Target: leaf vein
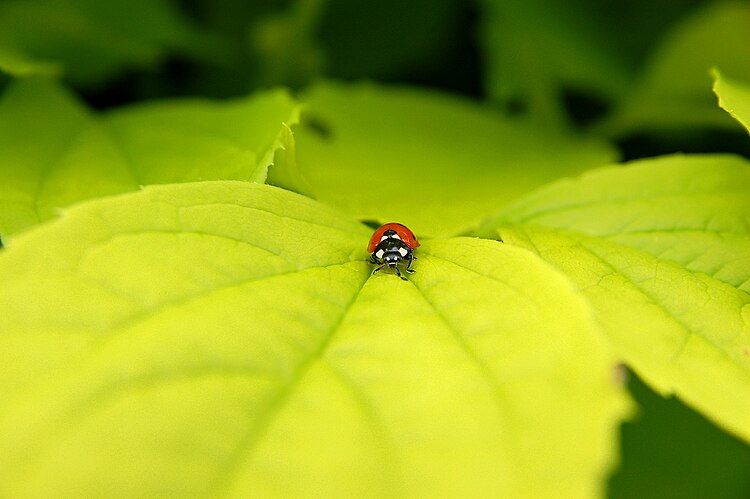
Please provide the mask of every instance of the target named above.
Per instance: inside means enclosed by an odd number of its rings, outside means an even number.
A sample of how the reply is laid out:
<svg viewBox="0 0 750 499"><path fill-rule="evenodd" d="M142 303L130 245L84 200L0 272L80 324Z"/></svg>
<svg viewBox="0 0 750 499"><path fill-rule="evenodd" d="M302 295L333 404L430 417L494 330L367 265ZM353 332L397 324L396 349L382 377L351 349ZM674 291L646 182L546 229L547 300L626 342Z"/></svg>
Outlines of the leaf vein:
<svg viewBox="0 0 750 499"><path fill-rule="evenodd" d="M517 216L512 216L513 206L506 211L511 217L501 215L500 220L510 220L516 223L528 223L535 218L542 217L551 213L560 213L573 211L595 207L599 205L606 206L614 205L616 206L629 204L635 202L644 202L644 198L614 198L610 199L602 199L590 200L583 202L551 206ZM742 187L735 189L728 189L717 192L696 192L658 193L653 195L647 199L648 203L654 205L655 201L685 198L688 202L692 197L715 198L725 203L729 197L735 197L740 201L747 201L748 187Z"/></svg>
<svg viewBox="0 0 750 499"><path fill-rule="evenodd" d="M314 266L301 269L295 269L285 272L261 276L253 279L243 279L238 281L226 283L223 285L180 297L180 298L160 304L158 309L149 309L131 316L107 329L108 335L101 340L100 348L107 343L123 330L162 314L168 311L187 304L205 299L216 293L230 289L237 288L250 284L262 282L266 280L311 270L329 268L347 265L355 262L350 262L337 263L325 266Z"/></svg>
<svg viewBox="0 0 750 499"><path fill-rule="evenodd" d="M483 274L458 262L437 256L430 253L430 257L438 259L454 265L470 272L480 277L489 279L498 283L512 290L535 305L540 310L544 310L542 304L537 301L535 297L525 292L525 291L518 287L493 275Z"/></svg>
<svg viewBox="0 0 750 499"><path fill-rule="evenodd" d="M299 388L302 381L316 362L321 360L336 333L364 288L365 280L355 292L339 318L323 336L315 349L297 365L290 379L278 392L269 404L266 411L255 424L249 426L248 430L238 445L234 453L227 459L223 468L215 479L212 488L216 495L225 495L218 491L225 492L229 491L240 470L242 464L251 460L258 448L258 444L267 433L276 417Z"/></svg>
<svg viewBox="0 0 750 499"><path fill-rule="evenodd" d="M734 361L726 350L723 349L718 343L701 332L692 328L678 315L670 311L667 306L660 301L653 295L644 288L643 283L631 279L619 269L618 269L604 257L588 247L579 238L578 245L596 258L616 275L620 275L630 283L653 305L659 308L681 328L684 332L685 336L682 341L673 354L670 362L676 363L689 341L690 337L694 335L704 340L722 355L729 360L734 363ZM693 271L685 270L693 274Z"/></svg>
<svg viewBox="0 0 750 499"><path fill-rule="evenodd" d="M517 464L522 455L520 444L517 440L514 430L516 426L512 420L510 407L512 407L488 364L482 360L479 355L460 331L428 297L418 285L414 284L416 290L450 332L452 337L463 353L471 362L478 371L481 378L491 391L493 400L497 409L498 417L505 422L509 430L505 435L509 437L508 446L516 458L508 461Z"/></svg>
<svg viewBox="0 0 750 499"><path fill-rule="evenodd" d="M370 423L370 427L375 438L379 442L384 444L380 450L381 460L380 470L388 476L387 481L390 489L387 495L392 497L396 495L394 491L396 484L400 482L397 478L399 474L397 470L401 468L393 462L397 455L395 451L397 447L393 439L390 435L387 427L385 423L377 412L374 406L370 403L364 390L359 387L356 383L339 368L332 363L330 359L323 357L323 362L330 370L351 395L352 399L360 409Z"/></svg>

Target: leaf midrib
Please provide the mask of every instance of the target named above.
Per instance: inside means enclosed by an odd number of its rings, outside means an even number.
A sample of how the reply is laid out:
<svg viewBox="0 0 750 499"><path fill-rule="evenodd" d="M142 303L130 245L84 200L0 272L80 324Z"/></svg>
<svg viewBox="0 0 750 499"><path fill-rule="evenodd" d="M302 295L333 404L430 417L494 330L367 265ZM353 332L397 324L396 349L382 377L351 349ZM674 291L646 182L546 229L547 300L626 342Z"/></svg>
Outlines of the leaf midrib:
<svg viewBox="0 0 750 499"><path fill-rule="evenodd" d="M315 349L297 365L290 379L269 403L267 409L256 423L252 426L241 440L234 453L226 460L222 470L218 474L209 488L216 496L226 496L230 490L241 465L251 460L257 450L257 445L267 433L277 415L291 398L303 380L314 364L322 359L323 355L345 319L351 311L354 304L364 288L367 279L365 279L345 306L343 312L327 333L323 335Z"/></svg>

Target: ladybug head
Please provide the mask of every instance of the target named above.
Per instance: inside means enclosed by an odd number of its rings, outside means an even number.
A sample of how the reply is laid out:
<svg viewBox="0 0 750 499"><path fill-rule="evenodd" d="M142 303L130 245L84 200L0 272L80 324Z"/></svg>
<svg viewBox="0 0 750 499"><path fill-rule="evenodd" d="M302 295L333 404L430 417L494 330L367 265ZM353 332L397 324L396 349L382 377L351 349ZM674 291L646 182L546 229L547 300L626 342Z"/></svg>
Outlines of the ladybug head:
<svg viewBox="0 0 750 499"><path fill-rule="evenodd" d="M382 259L383 263L389 265L393 266L397 264L401 259L401 255L397 252L388 252L384 254Z"/></svg>

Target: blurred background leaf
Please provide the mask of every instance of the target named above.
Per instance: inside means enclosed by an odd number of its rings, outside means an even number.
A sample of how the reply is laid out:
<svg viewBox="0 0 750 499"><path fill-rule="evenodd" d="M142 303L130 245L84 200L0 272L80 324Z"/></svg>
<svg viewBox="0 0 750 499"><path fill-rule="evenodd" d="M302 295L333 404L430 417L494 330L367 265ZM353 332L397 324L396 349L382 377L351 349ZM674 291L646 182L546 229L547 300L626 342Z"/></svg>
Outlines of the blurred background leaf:
<svg viewBox="0 0 750 499"><path fill-rule="evenodd" d="M187 17L168 0L119 0L103 2L92 0L6 0L0 4L0 45L29 61L37 58L59 62L68 80L82 86L92 86L103 82L131 68L144 68L155 70L171 51L195 58L219 57L220 53L212 46L212 40L189 21Z"/></svg>
<svg viewBox="0 0 750 499"><path fill-rule="evenodd" d="M719 100L719 105L741 124L750 134L750 84L743 82L737 81L722 75L716 68L712 73L714 77L714 85L713 90Z"/></svg>
<svg viewBox="0 0 750 499"><path fill-rule="evenodd" d="M299 107L285 89L266 90L242 99L215 101L203 99L176 99L130 106L107 113L95 113L81 103L56 81L30 78L15 81L8 86L0 102L0 233L8 235L54 217L62 207L84 200L137 189L142 185L215 179L222 180L230 179L264 182L275 152L293 141L287 126L297 123Z"/></svg>
<svg viewBox="0 0 750 499"><path fill-rule="evenodd" d="M554 131L519 117L510 117L473 101L423 89L367 84L352 85L331 81L312 86L303 99L303 121L296 134L299 168L309 183L314 196L358 218L385 222L400 220L421 234L432 236L457 234L469 229L483 218L528 191L560 176L571 175L614 160L617 154L606 142Z"/></svg>
<svg viewBox="0 0 750 499"><path fill-rule="evenodd" d="M606 26L596 22L597 18L593 16L586 1L555 3L543 0L484 0L484 18L482 36L485 53L485 68L486 90L489 97L509 105L514 102L539 120L556 123L567 120L563 106L563 91L565 87L591 92L602 98L613 99L624 91L627 81L626 67L622 58L611 57L615 47L607 43Z"/></svg>
<svg viewBox="0 0 750 499"><path fill-rule="evenodd" d="M624 424L622 431L622 460L620 468L610 480L609 497L613 499L660 499L669 498L692 499L718 498L729 499L746 499L750 490L750 448L726 434L673 398L664 399L651 391L634 375L627 386L641 408L632 421Z"/></svg>
<svg viewBox="0 0 750 499"><path fill-rule="evenodd" d="M639 132L660 132L683 128L727 128L735 132L736 126L729 117L718 109L710 92L710 68L717 66L740 79L750 80L750 58L747 51L750 46L750 2L712 2L676 23L665 35L662 40L654 49L637 80L611 114L598 127L598 131L610 136L622 136Z"/></svg>
<svg viewBox="0 0 750 499"><path fill-rule="evenodd" d="M60 74L60 67L58 63L50 61L35 59L13 48L7 43L0 42L0 72L5 72L15 76L29 76L33 75L56 76Z"/></svg>

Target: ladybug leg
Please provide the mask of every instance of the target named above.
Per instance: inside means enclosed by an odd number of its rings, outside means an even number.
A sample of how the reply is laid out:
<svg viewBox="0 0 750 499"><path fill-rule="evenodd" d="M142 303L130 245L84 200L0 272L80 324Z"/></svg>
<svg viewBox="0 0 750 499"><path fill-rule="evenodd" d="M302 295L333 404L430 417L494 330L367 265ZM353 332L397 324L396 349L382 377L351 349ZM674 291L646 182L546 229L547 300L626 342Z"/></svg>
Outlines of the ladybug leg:
<svg viewBox="0 0 750 499"><path fill-rule="evenodd" d="M413 262L413 261L416 257L412 254L409 259L408 263L405 269L407 273L412 273L412 274L416 272L415 270L410 268Z"/></svg>
<svg viewBox="0 0 750 499"><path fill-rule="evenodd" d="M399 270L398 267L394 267L396 271L397 276L401 279L405 281L407 281L406 277L402 276L402 275Z"/></svg>
<svg viewBox="0 0 750 499"><path fill-rule="evenodd" d="M384 268L387 265L385 264L381 264L380 266L374 269L371 275L373 275ZM372 263L376 263L378 262L374 262Z"/></svg>

